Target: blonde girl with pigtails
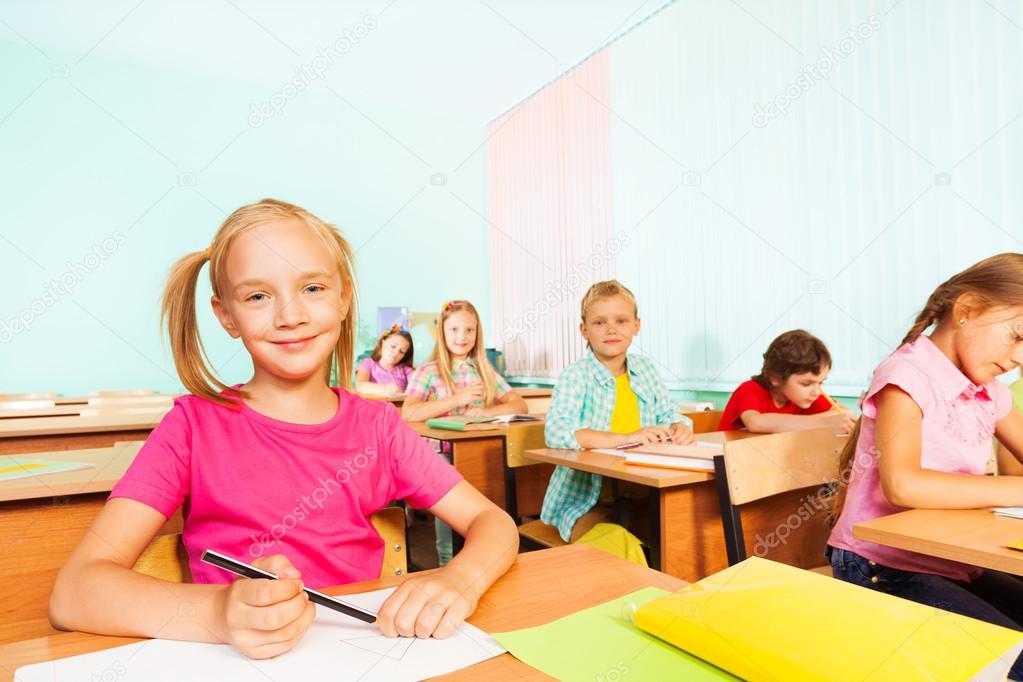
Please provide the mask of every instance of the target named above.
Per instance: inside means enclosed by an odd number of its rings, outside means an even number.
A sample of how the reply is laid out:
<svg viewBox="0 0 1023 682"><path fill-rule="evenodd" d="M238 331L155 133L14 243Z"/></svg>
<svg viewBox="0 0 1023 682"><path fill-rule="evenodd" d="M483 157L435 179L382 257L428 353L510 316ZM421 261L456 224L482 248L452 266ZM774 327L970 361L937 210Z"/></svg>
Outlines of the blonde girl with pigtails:
<svg viewBox="0 0 1023 682"><path fill-rule="evenodd" d="M385 636L449 637L475 608L480 596L511 564L518 549L517 531L508 516L467 483L408 427L391 404L350 393L355 336L355 271L352 249L338 229L300 207L272 198L239 208L225 219L209 247L184 256L172 269L163 297L163 318L179 376L187 391L158 425L57 578L50 602L50 620L56 627L104 634L229 643L250 658L274 657L296 646L316 614L302 587L319 588L378 577L385 547L369 518L396 498L427 509L467 538L466 546L444 571L408 578L381 606L377 625ZM195 296L198 277L208 264L213 294L210 306L226 334L240 340L252 359L253 373L244 384L224 383L210 367L198 327ZM193 583L171 583L130 570L162 525L180 508L183 512L182 540L188 555ZM204 549L213 549L279 575L276 581L240 579L198 560ZM187 604L195 617L179 617Z"/></svg>

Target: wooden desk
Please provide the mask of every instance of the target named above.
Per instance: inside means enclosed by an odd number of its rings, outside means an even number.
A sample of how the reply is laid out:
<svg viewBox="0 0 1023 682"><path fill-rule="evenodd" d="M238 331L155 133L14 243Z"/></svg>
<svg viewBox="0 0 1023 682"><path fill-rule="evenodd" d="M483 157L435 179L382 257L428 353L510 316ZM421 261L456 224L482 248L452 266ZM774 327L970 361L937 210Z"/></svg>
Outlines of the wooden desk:
<svg viewBox="0 0 1023 682"><path fill-rule="evenodd" d="M95 462L95 467L74 471L0 482L0 574L7 578L0 583L0 642L9 642L54 633L47 620L47 600L57 573L94 520L113 486L125 472L140 447L139 443L126 443L117 447L83 450L66 450L44 453L31 453L34 458ZM159 534L179 532L182 524L179 512L160 530ZM9 458L0 456L0 466Z"/></svg>
<svg viewBox="0 0 1023 682"><path fill-rule="evenodd" d="M507 426L499 426L493 430L463 432L429 428L425 422L409 422L410 426L421 436L450 443L453 464L467 481L514 518L524 515L538 516L553 467L545 465L530 466L508 469L507 464L506 444ZM510 477L514 477L514 488L517 492L516 499L509 503Z"/></svg>
<svg viewBox="0 0 1023 682"><path fill-rule="evenodd" d="M728 561L716 482L713 473L695 472L629 465L620 457L587 451L552 449L527 451L528 458L556 465L560 465L644 486L647 490L647 510L634 511L634 518L647 523L634 524L634 529L651 548L654 567L670 575L689 581L695 581L728 567ZM743 533L752 554L757 543L780 526L804 504L805 491L795 491L747 505L743 513ZM812 524L803 524L791 533L786 542L759 553L763 557L803 568L812 568L823 563L822 548L809 548L806 539ZM696 435L701 442L720 442L757 437L747 432L713 432Z"/></svg>
<svg viewBox="0 0 1023 682"><path fill-rule="evenodd" d="M74 404L56 404L52 407L24 409L0 409L0 419L27 418L36 418L58 416L78 416L82 410L88 407L87 403L76 403Z"/></svg>
<svg viewBox="0 0 1023 682"><path fill-rule="evenodd" d="M121 414L98 416L65 416L0 419L0 454L13 454L29 452L62 450L111 446L118 441L144 440L165 415L160 412L147 412L140 414Z"/></svg>
<svg viewBox="0 0 1023 682"><path fill-rule="evenodd" d="M999 516L988 510L952 510L916 509L853 525L853 535L857 539L986 568L1023 576L1023 552L1006 548L1004 544L1023 540L1023 520Z"/></svg>
<svg viewBox="0 0 1023 682"><path fill-rule="evenodd" d="M645 587L655 587L675 591L685 586L684 582L583 545L572 546L521 554L510 570L484 595L469 622L487 632L500 632L539 625L600 604ZM12 682L14 669L24 665L76 655L141 641L135 638L111 637L81 633L65 633L0 646L0 682ZM440 678L446 680L486 680L490 682L518 682L522 680L547 680L551 679L507 653ZM386 578L325 590L334 595L368 591L396 585L405 578ZM188 678L187 662L182 661L182 678Z"/></svg>

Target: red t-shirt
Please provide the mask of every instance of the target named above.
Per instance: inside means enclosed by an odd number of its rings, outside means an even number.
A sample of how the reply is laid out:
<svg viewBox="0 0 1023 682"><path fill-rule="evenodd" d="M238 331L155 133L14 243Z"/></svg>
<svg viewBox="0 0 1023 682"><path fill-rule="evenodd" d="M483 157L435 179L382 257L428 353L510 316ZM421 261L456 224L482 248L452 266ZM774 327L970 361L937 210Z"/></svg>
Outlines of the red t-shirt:
<svg viewBox="0 0 1023 682"><path fill-rule="evenodd" d="M739 385L730 398L723 412L718 429L722 431L746 429L740 415L747 410L754 410L763 414L771 413L799 415L810 415L825 412L832 408L822 393L807 409L800 408L791 401L782 407L776 407L769 390L753 380L748 380Z"/></svg>

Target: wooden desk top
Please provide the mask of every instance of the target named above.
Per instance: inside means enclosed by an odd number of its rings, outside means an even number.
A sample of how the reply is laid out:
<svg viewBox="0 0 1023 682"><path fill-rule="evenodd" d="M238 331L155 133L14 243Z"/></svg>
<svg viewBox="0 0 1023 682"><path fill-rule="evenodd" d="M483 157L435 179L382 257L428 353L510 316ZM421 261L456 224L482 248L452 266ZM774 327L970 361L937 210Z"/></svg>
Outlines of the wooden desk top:
<svg viewBox="0 0 1023 682"><path fill-rule="evenodd" d="M413 422L406 422L421 436L443 441L456 441L498 437L502 438L506 436L509 428L534 424L543 424L542 419L538 421L518 422L508 425L501 424L492 429L468 431L456 431L444 429L436 429L428 427L425 421Z"/></svg>
<svg viewBox="0 0 1023 682"><path fill-rule="evenodd" d="M539 625L646 587L655 587L674 591L686 586L685 582L656 571L642 567L587 546L578 544L519 555L516 562L482 599L469 622L488 632L500 632ZM0 682L12 682L14 670L20 666L99 650L140 641L136 638L110 637L74 632L30 640L0 646ZM549 678L506 653L442 678L446 680L474 680L485 679L489 682L518 682L524 680L545 680ZM334 595L368 591L398 584L404 578L386 578L325 590Z"/></svg>
<svg viewBox="0 0 1023 682"><path fill-rule="evenodd" d="M77 416L32 417L0 419L0 438L31 436L41 436L118 431L141 430L152 430L161 420L166 412L148 411L144 413L131 413L96 416Z"/></svg>
<svg viewBox="0 0 1023 682"><path fill-rule="evenodd" d="M524 398L538 398L551 397L553 393L553 388L518 388L512 387L513 390L519 395Z"/></svg>
<svg viewBox="0 0 1023 682"><path fill-rule="evenodd" d="M626 464L624 457L583 450L559 449L546 448L526 451L525 456L530 460L565 466L578 470L657 488L667 488L713 480L713 474L709 473L631 465Z"/></svg>
<svg viewBox="0 0 1023 682"><path fill-rule="evenodd" d="M109 492L131 464L141 446L142 442L129 442L111 447L50 452L27 453L11 456L0 456L0 468L13 457L20 459L33 458L77 462L93 462L96 466L79 470L22 478L0 482L0 502L100 492Z"/></svg>
<svg viewBox="0 0 1023 682"><path fill-rule="evenodd" d="M853 525L853 535L857 539L1023 576L1023 552L1006 548L1004 544L1023 540L1023 520L999 516L988 510L950 510L916 509Z"/></svg>
<svg viewBox="0 0 1023 682"><path fill-rule="evenodd" d="M82 410L88 408L88 403L55 403L54 407L26 409L0 409L0 419L23 418L37 418L55 416L78 416Z"/></svg>
<svg viewBox="0 0 1023 682"><path fill-rule="evenodd" d="M624 456L616 456L584 450L554 449L527 450L526 455L529 459L568 467L587 472L658 488L667 488L713 480L714 473L696 472L631 465L626 464ZM712 432L696 434L697 439L702 442L722 443L758 436L744 431L733 431L729 432Z"/></svg>

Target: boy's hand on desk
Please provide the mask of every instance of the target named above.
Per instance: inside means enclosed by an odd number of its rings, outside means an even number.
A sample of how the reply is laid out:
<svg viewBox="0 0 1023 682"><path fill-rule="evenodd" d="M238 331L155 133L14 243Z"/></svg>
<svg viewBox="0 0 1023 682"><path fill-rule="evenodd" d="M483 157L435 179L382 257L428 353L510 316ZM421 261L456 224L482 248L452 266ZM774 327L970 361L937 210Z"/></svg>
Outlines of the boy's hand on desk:
<svg viewBox="0 0 1023 682"><path fill-rule="evenodd" d="M459 405L466 405L477 400L482 400L484 391L482 383L474 383L456 392L453 397Z"/></svg>
<svg viewBox="0 0 1023 682"><path fill-rule="evenodd" d="M412 577L403 582L383 604L377 614L377 621L381 631L387 637L447 638L454 634L465 619L475 611L479 597L470 582L459 576L446 567L430 574Z"/></svg>
<svg viewBox="0 0 1023 682"><path fill-rule="evenodd" d="M672 439L668 427L657 425L642 428L638 430L626 435L624 439L624 443L633 442L638 442L644 445L660 442L666 442Z"/></svg>
<svg viewBox="0 0 1023 682"><path fill-rule="evenodd" d="M676 422L670 426L670 437L671 443L679 445L689 445L695 443L696 439L693 433L688 426L681 422Z"/></svg>
<svg viewBox="0 0 1023 682"><path fill-rule="evenodd" d="M303 590L299 572L284 555L275 555L254 560L251 565L278 575L280 580L238 578L224 589L219 606L219 613L225 639L243 654L251 658L260 659L276 656L293 648L305 633L315 616L315 608Z"/></svg>

